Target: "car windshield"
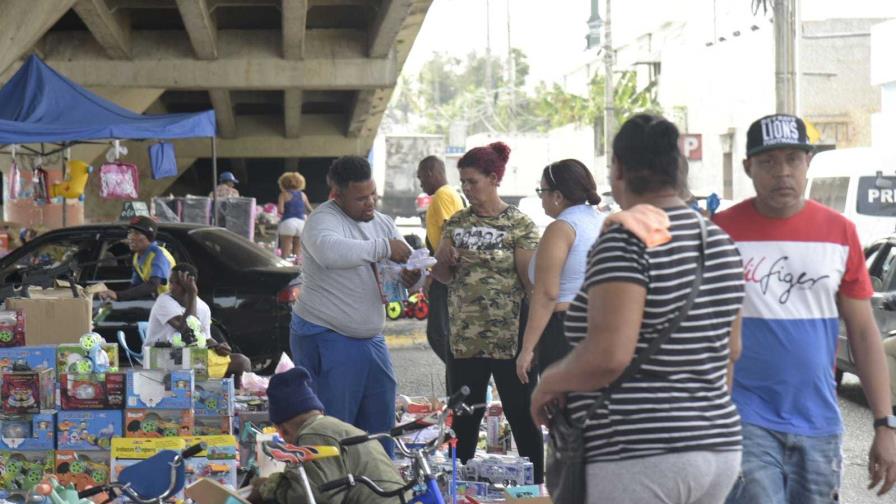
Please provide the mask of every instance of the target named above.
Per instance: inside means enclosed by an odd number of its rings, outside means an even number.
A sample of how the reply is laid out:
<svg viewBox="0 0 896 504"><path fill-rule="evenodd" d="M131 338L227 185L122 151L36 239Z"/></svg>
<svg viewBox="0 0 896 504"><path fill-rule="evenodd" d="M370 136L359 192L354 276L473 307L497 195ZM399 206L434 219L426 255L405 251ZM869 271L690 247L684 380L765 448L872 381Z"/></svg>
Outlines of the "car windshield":
<svg viewBox="0 0 896 504"><path fill-rule="evenodd" d="M188 234L199 243L211 254L219 258L234 269L245 269L279 267L292 267L293 264L279 257L244 238L228 230L205 228L192 231Z"/></svg>

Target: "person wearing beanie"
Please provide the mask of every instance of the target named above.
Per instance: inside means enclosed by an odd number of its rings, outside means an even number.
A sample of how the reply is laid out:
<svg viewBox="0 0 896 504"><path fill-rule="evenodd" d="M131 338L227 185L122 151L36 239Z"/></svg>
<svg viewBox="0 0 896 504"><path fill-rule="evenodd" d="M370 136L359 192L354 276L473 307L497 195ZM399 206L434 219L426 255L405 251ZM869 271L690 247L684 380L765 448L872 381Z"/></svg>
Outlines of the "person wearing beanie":
<svg viewBox="0 0 896 504"><path fill-rule="evenodd" d="M535 483L542 483L544 461L543 436L529 414L529 399L534 382L524 383L517 377L515 360L518 350L520 319L523 298L530 288L527 269L539 239L534 222L516 207L502 200L497 192L509 159L510 149L505 143L498 142L471 149L458 162L461 186L470 206L454 214L445 224L432 274L435 279L448 285L450 369L450 390L457 390L463 386L470 387L469 404L485 403L487 386L493 376L520 455L533 462ZM453 426L458 438L457 456L464 463L474 457L484 410L478 409L473 414L455 418Z"/></svg>
<svg viewBox="0 0 896 504"><path fill-rule="evenodd" d="M290 370L274 375L271 379L267 390L270 421L275 424L281 437L286 441L298 446L319 445L339 446L339 440L365 433L361 430L336 418L325 415L324 407L310 385L311 375L305 368L298 366ZM388 491L402 486L404 482L380 443L369 442L344 448L340 457L326 458L306 463L304 467L310 482L315 501L320 504L383 504L397 502L396 498L387 499L377 496L362 484L347 491L335 491L322 493L317 490L321 484L344 477L349 473L355 476L366 476ZM252 482L253 491L249 498L252 503L269 503L288 504L306 502L307 496L298 475L288 470L282 473L276 473L267 478L258 478Z"/></svg>
<svg viewBox="0 0 896 504"><path fill-rule="evenodd" d="M176 262L172 255L155 241L158 228L156 221L146 215L133 218L128 225L127 242L130 249L133 254L133 272L130 288L120 291L105 290L99 293L100 299L122 301L145 298L154 298L169 291L169 277Z"/></svg>

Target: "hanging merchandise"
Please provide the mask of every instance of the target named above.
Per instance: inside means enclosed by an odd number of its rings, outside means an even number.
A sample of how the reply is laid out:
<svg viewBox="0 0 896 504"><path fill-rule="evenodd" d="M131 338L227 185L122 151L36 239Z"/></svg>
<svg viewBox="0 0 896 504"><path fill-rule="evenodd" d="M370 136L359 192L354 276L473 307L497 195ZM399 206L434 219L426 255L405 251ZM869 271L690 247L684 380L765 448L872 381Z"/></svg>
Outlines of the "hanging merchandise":
<svg viewBox="0 0 896 504"><path fill-rule="evenodd" d="M12 200L29 197L25 193L25 182L22 177L17 163L13 160L10 169L9 193L8 198Z"/></svg>
<svg viewBox="0 0 896 504"><path fill-rule="evenodd" d="M149 156L152 169L152 178L155 180L163 178L176 176L178 172L174 148L173 144L165 142L160 142L149 147Z"/></svg>
<svg viewBox="0 0 896 504"><path fill-rule="evenodd" d="M100 194L102 198L112 199L133 200L139 198L139 179L137 166L133 164L121 162L113 162L102 165L100 169L101 190Z"/></svg>
<svg viewBox="0 0 896 504"><path fill-rule="evenodd" d="M48 172L41 167L36 167L33 171L32 184L33 182L33 198L39 205L44 204L49 202Z"/></svg>

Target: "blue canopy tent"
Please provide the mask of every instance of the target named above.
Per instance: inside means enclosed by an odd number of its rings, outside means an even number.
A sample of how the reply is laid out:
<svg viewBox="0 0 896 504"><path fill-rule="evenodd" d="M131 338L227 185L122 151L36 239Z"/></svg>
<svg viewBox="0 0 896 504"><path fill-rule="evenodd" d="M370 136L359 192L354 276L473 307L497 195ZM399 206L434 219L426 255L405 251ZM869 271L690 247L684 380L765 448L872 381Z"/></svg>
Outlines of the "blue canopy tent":
<svg viewBox="0 0 896 504"><path fill-rule="evenodd" d="M203 137L210 137L213 171L213 187L217 177L216 148L216 119L214 110L187 114L143 115L130 111L92 93L58 73L33 54L18 71L0 90L0 144L57 144L60 151L71 145L94 141L155 139L164 140ZM25 147L30 153L48 155L43 146L40 151Z"/></svg>

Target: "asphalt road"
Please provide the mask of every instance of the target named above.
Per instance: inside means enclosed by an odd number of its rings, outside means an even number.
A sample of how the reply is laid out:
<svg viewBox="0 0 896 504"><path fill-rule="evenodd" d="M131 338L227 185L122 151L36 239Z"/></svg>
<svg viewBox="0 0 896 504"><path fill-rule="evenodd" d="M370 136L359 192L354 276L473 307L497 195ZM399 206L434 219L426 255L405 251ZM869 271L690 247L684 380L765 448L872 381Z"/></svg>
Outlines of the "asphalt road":
<svg viewBox="0 0 896 504"><path fill-rule="evenodd" d="M844 446L844 472L841 493L841 503L852 504L896 503L896 490L881 499L867 489L867 454L873 435L872 418L857 377L846 374L839 395L839 399L845 426ZM399 385L399 393L410 395L428 395L444 393L444 367L425 342L425 323L404 320L387 323L386 332L390 339L393 364Z"/></svg>

